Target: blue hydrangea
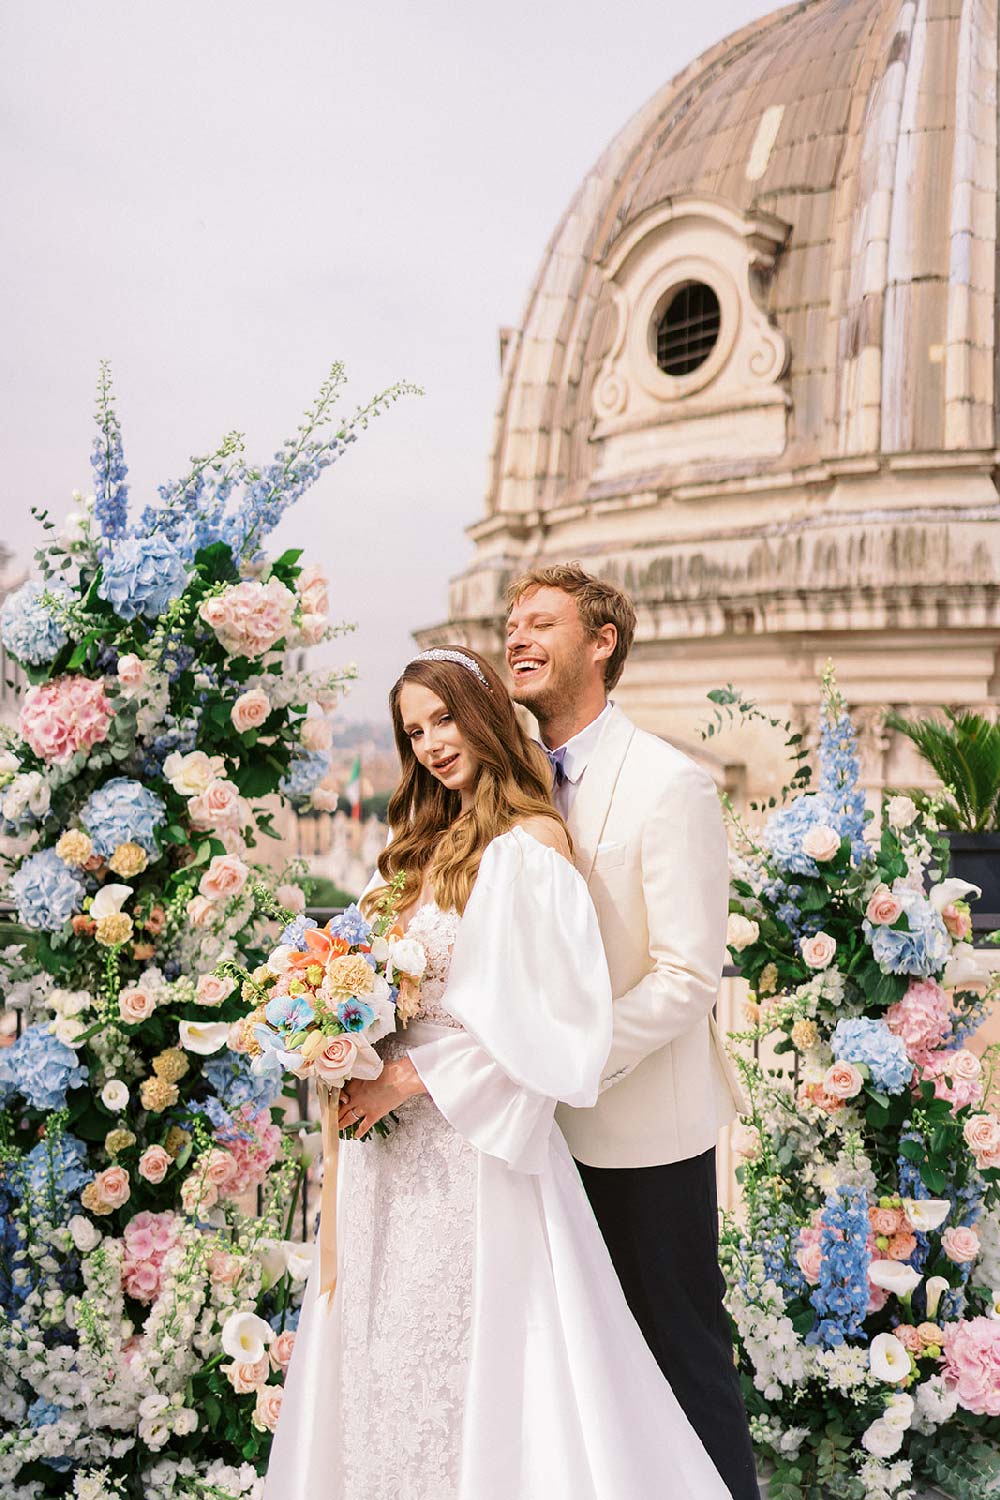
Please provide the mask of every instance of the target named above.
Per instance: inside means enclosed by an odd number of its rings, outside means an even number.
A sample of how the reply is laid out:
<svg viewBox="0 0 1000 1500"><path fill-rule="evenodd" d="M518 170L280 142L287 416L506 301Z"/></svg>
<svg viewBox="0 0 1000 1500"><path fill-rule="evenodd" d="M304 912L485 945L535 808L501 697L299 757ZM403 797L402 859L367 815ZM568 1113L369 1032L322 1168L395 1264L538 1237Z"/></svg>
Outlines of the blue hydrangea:
<svg viewBox="0 0 1000 1500"><path fill-rule="evenodd" d="M867 1197L864 1188L840 1187L827 1198L823 1213L823 1227L820 1240L821 1257L819 1281L810 1294L810 1300L819 1315L819 1321L806 1338L806 1343L837 1347L848 1338L864 1338L863 1320L866 1314L870 1295L868 1276L870 1257L868 1249L869 1221Z"/></svg>
<svg viewBox="0 0 1000 1500"><path fill-rule="evenodd" d="M81 810L80 817L92 840L95 852L103 858L109 858L117 846L128 841L138 843L150 856L158 853L155 831L165 820L166 810L163 800L139 781L120 777L110 780L92 794Z"/></svg>
<svg viewBox="0 0 1000 1500"><path fill-rule="evenodd" d="M370 941L372 929L356 904L352 903L345 910L328 921L326 929L331 935L340 937L352 945L363 945Z"/></svg>
<svg viewBox="0 0 1000 1500"><path fill-rule="evenodd" d="M72 915L80 911L85 893L84 884L51 848L28 856L10 881L10 889L17 908L19 922L30 928L59 933Z"/></svg>
<svg viewBox="0 0 1000 1500"><path fill-rule="evenodd" d="M816 860L802 851L803 837L813 828L820 825L837 827L834 811L826 797L820 794L808 793L797 798L787 806L779 809L768 818L761 835L764 847L769 851L773 863L784 873L805 876L818 876L820 872Z"/></svg>
<svg viewBox="0 0 1000 1500"><path fill-rule="evenodd" d="M61 582L53 581L45 584L31 580L6 598L0 611L0 636L7 651L18 660L35 666L50 663L68 641L68 634L65 627L43 598L45 592L69 600L70 592Z"/></svg>
<svg viewBox="0 0 1000 1500"><path fill-rule="evenodd" d="M891 1032L884 1021L860 1017L838 1020L830 1039L835 1059L869 1067L871 1080L878 1089L889 1094L900 1094L909 1084L913 1075L913 1063L908 1057L902 1040Z"/></svg>
<svg viewBox="0 0 1000 1500"><path fill-rule="evenodd" d="M173 601L183 593L187 582L187 572L183 559L172 542L161 534L144 538L125 538L119 541L105 561L98 592L114 609L121 618L129 621L141 616L152 620L162 615Z"/></svg>
<svg viewBox="0 0 1000 1500"><path fill-rule="evenodd" d="M225 1109L231 1113L248 1104L253 1113L269 1107L279 1095L283 1086L283 1079L255 1075L251 1070L249 1061L243 1054L222 1054L208 1060L203 1069L203 1076Z"/></svg>
<svg viewBox="0 0 1000 1500"><path fill-rule="evenodd" d="M283 930L280 937L280 943L303 952L305 948L305 932L318 926L315 919L302 915L297 915Z"/></svg>
<svg viewBox="0 0 1000 1500"><path fill-rule="evenodd" d="M327 750L308 751L300 750L291 759L288 770L280 783L280 791L293 803L307 800L329 771L332 761L332 753Z"/></svg>
<svg viewBox="0 0 1000 1500"><path fill-rule="evenodd" d="M28 1427L33 1430L59 1421L63 1414L63 1408L48 1401L42 1397L38 1397L27 1409L26 1417Z"/></svg>
<svg viewBox="0 0 1000 1500"><path fill-rule="evenodd" d="M897 890L908 925L908 930L872 924L866 917L863 923L864 934L872 949L873 955L883 972L924 977L932 975L943 969L951 953L951 943L942 917L921 892L913 890Z"/></svg>
<svg viewBox="0 0 1000 1500"><path fill-rule="evenodd" d="M21 1164L27 1191L47 1204L54 1204L63 1209L71 1201L76 1199L84 1186L91 1180L94 1171L88 1166L86 1143L70 1134L61 1133L39 1141L23 1159Z"/></svg>
<svg viewBox="0 0 1000 1500"><path fill-rule="evenodd" d="M20 1094L34 1109L49 1111L64 1108L68 1090L82 1085L88 1077L87 1067L79 1063L76 1052L57 1038L44 1023L28 1027L12 1045L0 1052L0 1096L4 1099Z"/></svg>

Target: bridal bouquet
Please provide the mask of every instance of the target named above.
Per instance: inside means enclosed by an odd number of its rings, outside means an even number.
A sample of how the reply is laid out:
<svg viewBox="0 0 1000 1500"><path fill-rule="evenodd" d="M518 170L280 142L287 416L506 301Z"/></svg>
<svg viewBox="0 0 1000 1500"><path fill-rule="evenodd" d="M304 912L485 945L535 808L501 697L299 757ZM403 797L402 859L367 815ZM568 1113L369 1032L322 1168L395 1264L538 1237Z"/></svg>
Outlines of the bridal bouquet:
<svg viewBox="0 0 1000 1500"><path fill-rule="evenodd" d="M312 1077L332 1091L351 1079L375 1079L384 1066L373 1045L414 1014L419 1002L419 987L426 964L425 951L415 939L405 938L394 923L402 882L396 881L381 903L374 921L369 923L355 904L329 920L323 929L304 916L294 917L283 930L280 943L252 975L229 961L220 966L223 974L240 979L243 997L253 1002L253 1010L243 1019L241 1044L252 1058L252 1071L258 1075L279 1074L284 1070L300 1079Z"/></svg>

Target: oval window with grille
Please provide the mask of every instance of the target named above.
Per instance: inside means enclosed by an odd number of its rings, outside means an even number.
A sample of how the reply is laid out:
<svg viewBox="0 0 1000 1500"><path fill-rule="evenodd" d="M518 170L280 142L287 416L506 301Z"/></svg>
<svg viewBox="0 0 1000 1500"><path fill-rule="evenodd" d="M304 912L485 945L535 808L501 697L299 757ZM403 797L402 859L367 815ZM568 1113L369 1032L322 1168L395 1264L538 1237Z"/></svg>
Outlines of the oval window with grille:
<svg viewBox="0 0 1000 1500"><path fill-rule="evenodd" d="M718 341L721 323L721 311L718 297L712 287L703 282L688 282L674 290L656 325L655 334L656 359L659 367L666 374L675 377L683 377L698 369L710 356Z"/></svg>

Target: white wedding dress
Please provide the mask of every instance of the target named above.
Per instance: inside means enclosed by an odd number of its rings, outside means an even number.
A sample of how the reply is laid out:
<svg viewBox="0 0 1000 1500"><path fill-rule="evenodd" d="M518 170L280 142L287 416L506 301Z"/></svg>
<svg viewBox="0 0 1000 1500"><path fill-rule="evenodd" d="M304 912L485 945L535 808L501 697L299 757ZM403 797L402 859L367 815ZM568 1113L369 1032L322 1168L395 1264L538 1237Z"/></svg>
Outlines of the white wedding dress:
<svg viewBox="0 0 1000 1500"><path fill-rule="evenodd" d="M556 1102L593 1104L611 1041L611 994L596 918L582 877L560 856L517 827L489 845L463 918L430 902L415 913L407 931L425 945L429 960L418 1019L380 1046L386 1057L408 1051L429 1092L402 1105L398 1125L388 1138L342 1144L339 1191L337 1291L331 1308L318 1299L318 1257L307 1289L265 1488L265 1500L729 1500L728 1492L660 1372L627 1306L568 1149L552 1118Z"/></svg>

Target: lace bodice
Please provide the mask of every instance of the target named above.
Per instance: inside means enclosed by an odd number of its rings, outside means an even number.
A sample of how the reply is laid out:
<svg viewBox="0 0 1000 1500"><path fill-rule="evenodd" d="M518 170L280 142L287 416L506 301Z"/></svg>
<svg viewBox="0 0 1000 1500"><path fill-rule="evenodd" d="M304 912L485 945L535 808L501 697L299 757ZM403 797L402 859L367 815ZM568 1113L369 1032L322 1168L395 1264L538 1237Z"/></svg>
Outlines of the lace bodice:
<svg viewBox="0 0 1000 1500"><path fill-rule="evenodd" d="M427 964L421 988L421 1007L415 1018L460 1029L459 1024L441 1004L447 985L452 953L461 917L454 908L443 910L432 900L419 907L407 926L406 935L420 942L426 954Z"/></svg>

